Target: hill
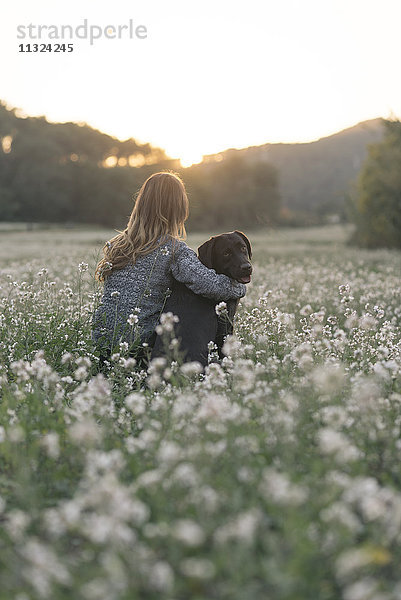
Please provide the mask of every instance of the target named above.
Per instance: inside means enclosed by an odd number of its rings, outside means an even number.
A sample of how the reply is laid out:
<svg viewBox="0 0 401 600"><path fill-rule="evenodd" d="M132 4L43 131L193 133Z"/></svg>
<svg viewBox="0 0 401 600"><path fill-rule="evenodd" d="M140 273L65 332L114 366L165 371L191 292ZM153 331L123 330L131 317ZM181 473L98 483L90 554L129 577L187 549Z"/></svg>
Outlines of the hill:
<svg viewBox="0 0 401 600"><path fill-rule="evenodd" d="M43 117L20 117L16 109L9 109L0 102L0 220L28 222L78 222L104 224L121 227L132 204L132 195L155 168L176 168L179 162L171 160L162 149L154 147L147 143L141 144L132 138L122 141L84 124L69 123L50 123Z"/></svg>
<svg viewBox="0 0 401 600"><path fill-rule="evenodd" d="M163 149L152 147L149 143L141 144L132 138L122 141L107 134L93 128L84 123L79 124L71 122L61 123L49 123L45 117L20 117L18 109L8 109L4 103L0 102L0 138L9 137L14 152L18 152L23 147L33 149L34 146L54 161L64 163L68 161L77 162L90 162L100 166L113 166L119 162L120 166L130 165L139 166L160 162L168 158ZM113 157L111 163L104 162Z"/></svg>
<svg viewBox="0 0 401 600"><path fill-rule="evenodd" d="M186 181L191 203L190 229L196 229L252 227L275 223L298 224L317 223L343 211L344 199L366 156L368 144L379 141L383 130L381 118L367 121L335 134L310 143L284 144L267 144L237 150L229 149L217 155L206 155L202 163L183 169L178 160L169 158L162 149L138 142L132 138L122 141L86 125L74 123L49 123L45 117L21 117L16 109L10 109L0 102L0 220L32 222L81 222L123 227L132 206L132 195L153 171L167 169L178 171Z"/></svg>
<svg viewBox="0 0 401 600"><path fill-rule="evenodd" d="M380 141L383 134L383 120L379 118L363 122L332 135L310 143L276 144L266 144L239 150L230 149L218 155L207 155L204 161L211 161L235 155L241 156L250 162L264 160L278 169L279 188L283 206L295 212L310 212L320 215L340 212L343 206L344 196L349 192L351 184L355 179L367 154L367 145Z"/></svg>
<svg viewBox="0 0 401 600"><path fill-rule="evenodd" d="M82 223L103 225L109 227L124 228L133 205L133 196L151 173L162 170L169 169L181 172L188 187L191 205L189 228L210 230L213 226L226 230L241 227L254 228L257 224L276 223L279 209L276 170L265 163L257 162L248 163L240 158L230 158L222 163L204 164L185 170L178 160L169 158L164 151L149 144L141 144L132 138L122 141L83 124L71 123L49 123L45 117L21 117L16 109L9 109L0 102L0 220L30 223Z"/></svg>

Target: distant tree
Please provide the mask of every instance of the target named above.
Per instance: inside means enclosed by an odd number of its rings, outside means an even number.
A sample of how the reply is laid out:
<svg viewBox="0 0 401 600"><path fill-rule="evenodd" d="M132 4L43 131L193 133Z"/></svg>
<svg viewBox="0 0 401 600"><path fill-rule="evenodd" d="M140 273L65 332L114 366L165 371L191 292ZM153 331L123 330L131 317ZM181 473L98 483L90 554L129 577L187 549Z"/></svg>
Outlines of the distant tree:
<svg viewBox="0 0 401 600"><path fill-rule="evenodd" d="M18 118L15 109L10 109L0 101L0 220L10 220L32 222L81 222L120 227L125 223L132 207L132 195L152 171L172 167L164 151L149 144L141 144L132 139L121 141L85 125L70 123L50 123L43 117ZM128 165L131 156L140 157L139 164L145 165L140 168L121 166L105 169L104 160L111 156L122 165ZM12 142L5 151L3 143L5 138ZM152 165L156 161L161 164Z"/></svg>
<svg viewBox="0 0 401 600"><path fill-rule="evenodd" d="M234 152L227 152L221 161L204 162L184 170L174 159L169 159L162 149L137 142L133 139L121 141L87 126L70 123L50 123L43 117L19 118L15 112L0 102L0 211L0 220L12 220L29 222L71 222L103 225L116 228L124 228L133 205L133 195L152 172L168 169L180 170L187 187L191 204L189 230L221 230L248 228L277 222L279 199L276 169L264 160L249 160Z"/></svg>
<svg viewBox="0 0 401 600"><path fill-rule="evenodd" d="M351 204L351 216L355 223L356 227L355 237L351 241L359 245L367 247L401 247L401 123L398 119L391 121L385 121L385 135L382 142L369 147L369 153L360 173L356 188L356 198Z"/></svg>
<svg viewBox="0 0 401 600"><path fill-rule="evenodd" d="M253 228L269 224L275 224L278 218L280 199L278 188L277 170L265 161L249 161L237 154L227 156L220 162L201 164L185 170L182 174L187 185L191 204L191 211L189 224L192 229Z"/></svg>

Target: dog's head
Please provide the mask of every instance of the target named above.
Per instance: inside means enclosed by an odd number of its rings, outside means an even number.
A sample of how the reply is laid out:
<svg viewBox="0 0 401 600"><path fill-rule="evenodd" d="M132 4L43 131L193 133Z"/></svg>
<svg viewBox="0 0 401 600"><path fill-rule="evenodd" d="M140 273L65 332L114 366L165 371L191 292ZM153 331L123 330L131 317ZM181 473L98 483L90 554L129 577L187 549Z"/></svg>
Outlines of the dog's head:
<svg viewBox="0 0 401 600"><path fill-rule="evenodd" d="M199 258L204 265L215 270L218 274L224 274L242 283L249 283L251 279L252 267L250 260L252 256L251 245L246 235L239 231L235 231L214 236L204 243L198 249L198 254Z"/></svg>

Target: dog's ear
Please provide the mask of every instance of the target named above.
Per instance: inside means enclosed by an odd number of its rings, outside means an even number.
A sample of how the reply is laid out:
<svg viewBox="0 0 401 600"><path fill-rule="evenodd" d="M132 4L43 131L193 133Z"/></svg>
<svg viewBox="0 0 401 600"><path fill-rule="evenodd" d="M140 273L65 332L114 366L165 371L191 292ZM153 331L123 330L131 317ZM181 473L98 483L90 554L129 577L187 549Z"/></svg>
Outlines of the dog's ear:
<svg viewBox="0 0 401 600"><path fill-rule="evenodd" d="M200 260L205 266L209 268L213 268L213 252L215 237L212 237L200 246L198 248L198 256Z"/></svg>
<svg viewBox="0 0 401 600"><path fill-rule="evenodd" d="M237 230L233 233L235 233L241 236L245 242L247 247L249 258L252 258L252 252L251 245L249 240L245 234Z"/></svg>

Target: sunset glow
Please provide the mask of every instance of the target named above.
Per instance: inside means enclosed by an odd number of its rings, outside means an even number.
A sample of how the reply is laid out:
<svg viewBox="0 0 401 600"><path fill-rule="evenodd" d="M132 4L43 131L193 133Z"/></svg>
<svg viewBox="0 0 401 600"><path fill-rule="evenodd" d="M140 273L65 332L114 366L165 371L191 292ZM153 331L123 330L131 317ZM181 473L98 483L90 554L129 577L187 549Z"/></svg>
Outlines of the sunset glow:
<svg viewBox="0 0 401 600"><path fill-rule="evenodd" d="M401 80L395 76L401 45L398 28L401 17L401 5L398 1L334 0L285 0L279 2L251 0L245 4L236 0L198 3L176 0L167 3L157 0L139 6L123 0L112 7L104 1L85 5L85 16L90 22L113 26L131 19L148 27L147 39L98 39L95 44L74 40L75 50L68 54L29 55L17 52L16 27L30 23L78 25L82 20L82 1L73 0L66 5L47 0L21 0L18 5L10 4L1 24L2 53L9 56L3 67L1 98L30 115L45 115L49 120L85 122L120 139L134 138L164 148L171 157L180 159L184 166L199 162L205 154L270 142L303 142L323 137L367 119L401 113ZM134 157L127 162L136 167Z"/></svg>
<svg viewBox="0 0 401 600"><path fill-rule="evenodd" d="M197 153L195 149L193 152L184 150L181 154L180 159L181 165L184 167L188 167L194 164L197 164L203 161L203 156L198 153Z"/></svg>

